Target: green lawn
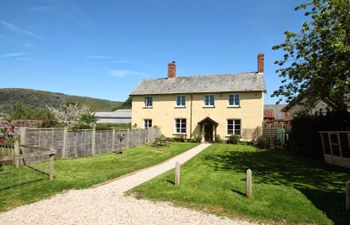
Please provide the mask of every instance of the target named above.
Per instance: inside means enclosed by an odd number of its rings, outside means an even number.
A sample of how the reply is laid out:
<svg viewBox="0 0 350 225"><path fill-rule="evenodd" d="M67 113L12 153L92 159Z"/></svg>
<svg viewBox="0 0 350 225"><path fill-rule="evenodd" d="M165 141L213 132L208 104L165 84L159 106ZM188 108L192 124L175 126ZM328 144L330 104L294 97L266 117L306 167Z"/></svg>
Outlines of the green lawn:
<svg viewBox="0 0 350 225"><path fill-rule="evenodd" d="M17 169L13 166L4 166L0 167L0 211L4 211L17 206L33 202L51 196L64 190L86 188L91 186L146 167L154 165L168 159L189 149L197 145L193 143L171 143L171 147L155 148L145 145L132 148L125 150L123 154L109 153L97 156L62 160L55 160L55 180L49 183L47 175L36 172L27 167L21 167ZM48 170L48 162L30 165L35 168L47 172Z"/></svg>
<svg viewBox="0 0 350 225"><path fill-rule="evenodd" d="M177 205L204 210L216 214L259 221L296 223L339 224L349 224L350 218L350 213L345 211L345 182L350 179L350 170L327 165L322 162L298 157L287 152L276 150L257 150L254 146L238 145L214 144L181 167L181 187L174 187L174 169L130 191L140 198L173 202ZM245 198L246 171L249 167L253 172L253 199Z"/></svg>

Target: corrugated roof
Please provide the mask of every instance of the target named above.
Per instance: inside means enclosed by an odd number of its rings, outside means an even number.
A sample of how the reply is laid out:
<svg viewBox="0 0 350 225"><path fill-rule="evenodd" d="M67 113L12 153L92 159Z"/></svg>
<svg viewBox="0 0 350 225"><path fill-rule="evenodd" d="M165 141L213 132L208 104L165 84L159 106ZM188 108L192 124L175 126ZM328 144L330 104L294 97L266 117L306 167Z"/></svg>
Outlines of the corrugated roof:
<svg viewBox="0 0 350 225"><path fill-rule="evenodd" d="M192 93L204 93L227 92L235 92L258 91L266 91L265 83L263 74L259 74L256 72L248 72L244 73L232 74L227 74L199 76L185 76L173 78L164 78L144 80L142 81L131 95L139 95L162 94Z"/></svg>
<svg viewBox="0 0 350 225"><path fill-rule="evenodd" d="M131 109L121 109L113 112L96 112L95 115L96 118L102 118L100 117L107 118L105 117L112 118L131 118Z"/></svg>

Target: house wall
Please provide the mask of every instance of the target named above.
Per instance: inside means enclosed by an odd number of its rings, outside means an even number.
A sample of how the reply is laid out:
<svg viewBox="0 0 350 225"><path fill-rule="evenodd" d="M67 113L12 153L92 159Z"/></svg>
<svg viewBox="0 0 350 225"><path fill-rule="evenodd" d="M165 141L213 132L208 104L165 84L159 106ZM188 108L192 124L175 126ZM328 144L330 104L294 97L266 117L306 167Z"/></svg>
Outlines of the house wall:
<svg viewBox="0 0 350 225"><path fill-rule="evenodd" d="M176 99L177 95L148 95L153 97L153 108L144 108L144 100L145 96L133 96L132 101L132 125L133 125L139 128L144 128L144 119L152 119L152 125L160 127L162 133L167 137L174 137L175 129L175 118L185 118L187 122L186 131L187 138L190 138L197 134L201 133L200 127L197 123L207 117L209 117L218 123L216 132L223 139L227 138L227 119L241 119L241 133L242 139L248 140L255 139L261 132L261 128L263 120L264 102L264 92L245 92L240 94L240 107L234 108L228 106L228 97L230 93L218 93L214 94L215 98L215 108L204 108L204 96L207 94L178 94L186 96L186 108L176 108ZM191 118L191 107L192 109L192 121L190 124Z"/></svg>

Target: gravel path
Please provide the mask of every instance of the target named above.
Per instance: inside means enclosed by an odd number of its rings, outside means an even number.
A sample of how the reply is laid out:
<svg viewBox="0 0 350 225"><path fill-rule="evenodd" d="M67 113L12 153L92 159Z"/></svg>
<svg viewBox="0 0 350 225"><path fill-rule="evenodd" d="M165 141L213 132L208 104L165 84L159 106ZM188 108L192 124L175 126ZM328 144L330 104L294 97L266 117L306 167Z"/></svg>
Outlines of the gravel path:
<svg viewBox="0 0 350 225"><path fill-rule="evenodd" d="M64 193L55 195L54 197L31 204L19 207L4 213L0 213L0 224L28 224L32 225L37 224L96 224L129 224L127 225L146 224L154 225L163 224L186 224L211 225L219 224L226 225L230 224L250 225L251 223L245 221L228 219L189 209L172 206L170 203L157 203L146 200L138 200L132 197L127 197L123 195L124 192L161 174L173 168L176 161L183 163L199 153L209 146L209 144L201 144L159 165L147 168L129 175L124 176L113 181L93 188L78 190L71 190Z"/></svg>

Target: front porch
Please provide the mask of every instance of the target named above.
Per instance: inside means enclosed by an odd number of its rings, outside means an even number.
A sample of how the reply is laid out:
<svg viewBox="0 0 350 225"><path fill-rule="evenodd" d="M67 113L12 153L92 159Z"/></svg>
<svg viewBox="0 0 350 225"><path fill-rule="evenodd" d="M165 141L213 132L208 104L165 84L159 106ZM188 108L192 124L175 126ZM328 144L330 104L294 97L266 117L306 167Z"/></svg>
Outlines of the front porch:
<svg viewBox="0 0 350 225"><path fill-rule="evenodd" d="M198 122L200 133L202 137L202 142L211 143L215 141L215 137L217 136L217 129L218 123L209 117L207 117L205 118L199 122Z"/></svg>

